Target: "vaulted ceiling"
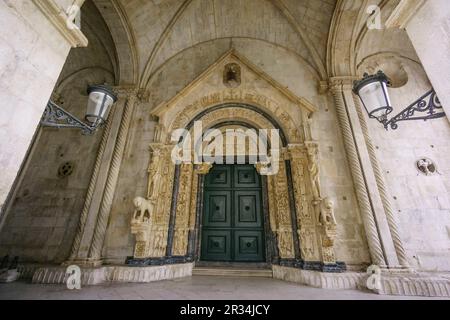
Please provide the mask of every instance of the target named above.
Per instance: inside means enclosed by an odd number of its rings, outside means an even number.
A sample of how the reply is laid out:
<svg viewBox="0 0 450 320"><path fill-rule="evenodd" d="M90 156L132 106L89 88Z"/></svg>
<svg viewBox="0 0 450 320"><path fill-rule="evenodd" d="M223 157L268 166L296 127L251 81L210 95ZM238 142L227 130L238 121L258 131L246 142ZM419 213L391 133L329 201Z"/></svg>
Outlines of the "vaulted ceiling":
<svg viewBox="0 0 450 320"><path fill-rule="evenodd" d="M145 89L161 67L171 59L191 49L225 51L238 42L249 47L256 41L287 50L295 55L309 67L319 81L325 81L331 76L355 75L357 66L364 57L382 50L379 41L391 40L389 51L403 50L408 57L415 59L414 51L408 42L406 34L401 30L386 30L378 32L369 31L365 27L368 16L366 8L373 3L381 7L384 20L392 11L398 0L92 0L99 9L109 28L116 44L120 73L120 84L136 84ZM215 56L219 52L212 52Z"/></svg>
<svg viewBox="0 0 450 320"><path fill-rule="evenodd" d="M133 44L132 52L123 55L134 56L135 61L134 72L137 73L140 85L145 86L156 70L166 61L184 50L206 42L229 39L231 47L233 39L259 40L282 47L295 53L313 68L320 78L326 78L326 63L328 34L337 0L93 0L104 16L113 33L119 33L119 27L112 25L114 21L122 21L127 27L128 38ZM113 15L119 15L120 19L113 19Z"/></svg>

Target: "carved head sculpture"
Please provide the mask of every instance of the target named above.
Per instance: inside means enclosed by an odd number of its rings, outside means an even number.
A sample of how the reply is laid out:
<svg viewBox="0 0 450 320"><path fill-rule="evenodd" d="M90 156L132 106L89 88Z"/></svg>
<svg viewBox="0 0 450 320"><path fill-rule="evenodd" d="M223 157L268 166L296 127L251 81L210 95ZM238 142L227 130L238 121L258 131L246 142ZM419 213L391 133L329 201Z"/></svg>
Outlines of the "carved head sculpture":
<svg viewBox="0 0 450 320"><path fill-rule="evenodd" d="M223 81L224 85L230 88L237 88L241 83L241 70L239 65L235 63L230 63L225 66L224 73Z"/></svg>
<svg viewBox="0 0 450 320"><path fill-rule="evenodd" d="M427 158L423 158L418 161L417 162L417 167L419 171L428 176L432 175L437 172L436 167L436 166L433 161Z"/></svg>

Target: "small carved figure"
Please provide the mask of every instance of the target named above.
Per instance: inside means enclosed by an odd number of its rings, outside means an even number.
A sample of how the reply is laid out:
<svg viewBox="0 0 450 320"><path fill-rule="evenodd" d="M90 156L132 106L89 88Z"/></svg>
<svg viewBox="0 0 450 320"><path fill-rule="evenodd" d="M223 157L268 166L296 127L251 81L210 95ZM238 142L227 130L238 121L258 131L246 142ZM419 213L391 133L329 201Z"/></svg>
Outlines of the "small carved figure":
<svg viewBox="0 0 450 320"><path fill-rule="evenodd" d="M151 163L148 170L149 174L148 194L148 198L152 200L156 200L159 196L159 189L161 184L162 178L161 170L162 160L162 153L159 148L155 148L152 153L152 158Z"/></svg>
<svg viewBox="0 0 450 320"><path fill-rule="evenodd" d="M424 159L420 159L417 163L417 166L419 170L423 173L428 176L433 175L436 171L436 167L433 162L429 159L425 158Z"/></svg>
<svg viewBox="0 0 450 320"><path fill-rule="evenodd" d="M225 66L224 74L224 78L223 81L225 85L226 86L230 88L237 88L241 83L241 70L239 65L235 63L231 63Z"/></svg>
<svg viewBox="0 0 450 320"><path fill-rule="evenodd" d="M316 146L312 146L308 148L309 164L308 168L313 186L313 194L316 200L321 198L320 193L320 182L319 177L318 156L318 150Z"/></svg>

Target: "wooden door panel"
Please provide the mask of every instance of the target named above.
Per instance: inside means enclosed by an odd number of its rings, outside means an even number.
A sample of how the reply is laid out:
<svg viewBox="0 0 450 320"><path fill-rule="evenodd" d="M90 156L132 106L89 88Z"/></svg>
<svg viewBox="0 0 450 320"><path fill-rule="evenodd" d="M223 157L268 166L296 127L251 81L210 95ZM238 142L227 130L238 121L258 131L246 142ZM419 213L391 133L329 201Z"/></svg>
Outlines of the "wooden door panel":
<svg viewBox="0 0 450 320"><path fill-rule="evenodd" d="M209 228L225 227L232 228L231 206L232 200L230 191L206 191L205 194L205 206L204 227Z"/></svg>
<svg viewBox="0 0 450 320"><path fill-rule="evenodd" d="M259 262L264 260L263 243L263 231L240 230L234 232L234 255L235 261L241 261L239 262L250 261L257 261Z"/></svg>
<svg viewBox="0 0 450 320"><path fill-rule="evenodd" d="M205 260L210 261L232 261L231 242L231 230L204 230L202 234L202 256Z"/></svg>
<svg viewBox="0 0 450 320"><path fill-rule="evenodd" d="M255 228L262 228L261 213L261 206L260 191L235 191L234 194L234 227Z"/></svg>

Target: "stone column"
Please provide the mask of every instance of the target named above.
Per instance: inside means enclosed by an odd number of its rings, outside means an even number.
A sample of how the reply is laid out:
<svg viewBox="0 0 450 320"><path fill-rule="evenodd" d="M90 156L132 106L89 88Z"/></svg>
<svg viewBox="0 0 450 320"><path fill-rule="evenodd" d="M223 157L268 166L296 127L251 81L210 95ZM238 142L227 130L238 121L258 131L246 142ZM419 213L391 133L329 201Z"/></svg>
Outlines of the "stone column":
<svg viewBox="0 0 450 320"><path fill-rule="evenodd" d="M0 44L1 50L0 67L2 74L0 81L0 100L2 104L0 111L0 170L2 174L0 181L0 211L19 171L32 139L71 47L86 46L87 40L80 30L67 28L66 23L67 17L61 7L53 0L37 0L33 1L0 1L0 20L5 22L0 30Z"/></svg>
<svg viewBox="0 0 450 320"><path fill-rule="evenodd" d="M84 206L81 213L77 231L72 247L70 256L66 264L92 265L89 256L94 235L97 229L97 222L100 209L104 202L104 194L107 182L110 177L113 156L117 156L117 140L121 130L123 131L123 122L125 121L126 111L130 112L130 103L134 104L135 94L134 90L115 88L115 90L118 94L119 100L114 106L103 134L101 143L98 151L93 173L89 184Z"/></svg>
<svg viewBox="0 0 450 320"><path fill-rule="evenodd" d="M361 105L358 98L354 97L354 101L366 143L377 184L385 212L392 238L398 259L402 267L409 267L409 263L407 257L399 231L397 220L389 198L389 193L386 185L384 176L377 157L373 143L370 137L369 130L363 112Z"/></svg>
<svg viewBox="0 0 450 320"><path fill-rule="evenodd" d="M400 2L386 22L387 27L405 28L412 43L429 78L440 100L449 120L450 120L450 89L449 85L450 81L450 4L448 0L401 0Z"/></svg>
<svg viewBox="0 0 450 320"><path fill-rule="evenodd" d="M363 216L370 247L379 254L377 247L381 247L387 268L409 268L409 263L403 245L394 213L390 202L389 195L383 176L361 107L358 100L352 92L352 79L346 78L333 78L332 83L332 91L335 98L337 111L344 137L344 140L354 179L358 198Z"/></svg>
<svg viewBox="0 0 450 320"><path fill-rule="evenodd" d="M347 107L345 103L344 89L341 81L332 79L331 82L331 89L334 99L339 122L343 137L346 152L354 182L357 197L366 234L372 263L382 266L386 266L386 262L381 243L377 224L374 217L373 210L366 183L354 135L352 123L350 121Z"/></svg>
<svg viewBox="0 0 450 320"><path fill-rule="evenodd" d="M113 153L110 167L106 183L100 208L98 215L88 259L93 265L99 265L102 263L101 259L101 255L111 209L121 166L125 147L133 112L137 98L136 92L131 90L128 95L118 133Z"/></svg>

